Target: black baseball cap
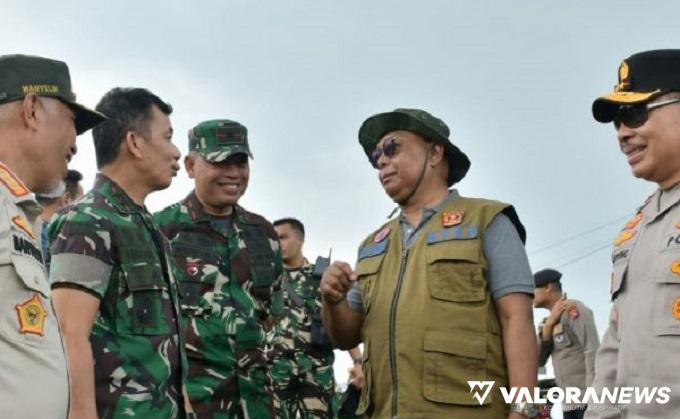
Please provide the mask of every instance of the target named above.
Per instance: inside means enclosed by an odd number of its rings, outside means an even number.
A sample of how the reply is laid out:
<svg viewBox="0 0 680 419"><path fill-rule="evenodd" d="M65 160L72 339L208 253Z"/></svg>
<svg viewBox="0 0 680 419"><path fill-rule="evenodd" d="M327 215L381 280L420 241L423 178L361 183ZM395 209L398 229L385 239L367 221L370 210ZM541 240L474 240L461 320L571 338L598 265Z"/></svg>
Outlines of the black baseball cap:
<svg viewBox="0 0 680 419"><path fill-rule="evenodd" d="M6 103L23 99L28 94L33 93L39 96L52 97L59 99L75 113L75 125L77 134L81 134L107 119L105 115L76 102L76 94L72 91L70 75L68 67L64 62L37 56L16 54L0 56L0 104Z"/></svg>
<svg viewBox="0 0 680 419"><path fill-rule="evenodd" d="M646 51L634 54L622 61L618 71L618 82L613 92L596 99L592 106L593 118L600 122L607 123L612 121L620 106L633 104L644 103L654 98L671 91L680 91L680 49L663 49Z"/></svg>
<svg viewBox="0 0 680 419"><path fill-rule="evenodd" d="M547 284L560 281L562 274L558 271L554 269L548 268L549 269L544 269L534 273L534 279L535 287L541 287Z"/></svg>

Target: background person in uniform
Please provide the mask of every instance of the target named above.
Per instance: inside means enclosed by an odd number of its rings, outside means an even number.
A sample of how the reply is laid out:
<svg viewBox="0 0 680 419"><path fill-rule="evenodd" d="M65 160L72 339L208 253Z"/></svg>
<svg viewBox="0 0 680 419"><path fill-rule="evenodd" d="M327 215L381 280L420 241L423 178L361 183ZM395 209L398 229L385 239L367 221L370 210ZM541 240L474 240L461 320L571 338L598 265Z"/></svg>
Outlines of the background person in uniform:
<svg viewBox="0 0 680 419"><path fill-rule="evenodd" d="M535 273L534 307L547 309L551 313L541 321L538 331L539 357L538 366L544 366L551 356L557 385L563 388L568 387L575 387L581 389L581 396L593 381L595 352L599 346L599 339L595 325L592 311L580 301L572 299L567 300L560 281L562 275L559 271L552 269L545 269ZM584 414L585 405L576 405L562 404L565 419L582 419Z"/></svg>
<svg viewBox="0 0 680 419"><path fill-rule="evenodd" d="M284 311L277 330L279 334L270 355L272 384L277 407L277 416L281 418L333 418L338 408L334 403L335 385L333 365L334 357L332 345L322 328L321 319L321 296L319 289L322 267L311 264L303 254L305 234L304 225L296 218L285 218L274 221L274 227L278 236L282 251L284 272L282 290ZM361 355L359 348L353 348L350 354L354 362L352 371L354 383L362 380Z"/></svg>
<svg viewBox="0 0 680 419"><path fill-rule="evenodd" d="M523 243L525 232L512 206L494 201L461 197L457 191L447 189L465 176L470 165L467 156L450 142L448 128L443 121L422 110L399 109L370 117L359 130L359 140L373 166L378 170L378 178L388 196L400 206L400 215L380 227L366 238L359 248L356 271L345 262L335 262L324 274L322 281L324 325L338 347L351 348L363 340L365 382L358 413L376 417L409 417L522 418L534 415L535 406L524 403L513 404L511 414L500 393L499 386L535 387L537 374L537 351L531 304L534 285ZM468 380L496 382L490 396L480 404L472 395Z"/></svg>
<svg viewBox="0 0 680 419"><path fill-rule="evenodd" d="M44 194L36 194L36 200L43 208L41 215L43 223L41 234L42 251L46 265L49 270L48 235L48 225L53 215L60 209L72 204L83 196L84 192L81 182L84 176L78 171L70 168L63 180L55 189Z"/></svg>
<svg viewBox="0 0 680 419"><path fill-rule="evenodd" d="M65 356L50 297L50 291L40 249L40 207L35 200L33 193L47 192L57 186L67 171L67 163L76 152L76 135L85 132L104 119L104 116L75 102L75 95L72 91L68 66L63 62L35 56L17 55L0 55L0 205L4 214L0 217L0 300L0 414L2 418L40 417L66 418L68 406L68 379Z"/></svg>
<svg viewBox="0 0 680 419"><path fill-rule="evenodd" d="M611 292L613 303L608 327L596 356L594 385L597 389L620 387L656 387L667 386L672 390L667 405L655 402L615 406L589 406L586 418L657 418L678 419L680 413L680 326L680 50L655 50L633 54L619 65L618 82L613 92L594 101L592 108L594 118L601 123L613 122L619 147L630 167L634 176L656 184L658 188L642 205L625 225L614 241Z"/></svg>
<svg viewBox="0 0 680 419"><path fill-rule="evenodd" d="M172 142L171 107L148 90L139 88L115 88L104 95L96 107L111 118L93 131L98 173L93 188L76 204L58 213L49 225L50 249L52 260L50 271L54 302L67 351L71 381L70 419L138 417L148 419L183 418L184 410L181 388L184 369L177 285L169 246L143 204L148 194L168 187L179 169L179 150Z"/></svg>
<svg viewBox="0 0 680 419"><path fill-rule="evenodd" d="M248 159L251 155L245 126L231 120L212 120L202 122L189 131L189 153L184 162L189 177L194 179L195 189L184 199L155 214L155 219L171 241L175 259L181 268L182 314L186 323L186 349L190 366L187 387L191 402L199 418L273 418L273 404L270 383L267 374L265 353L271 340L270 326L274 324L273 314L280 314L280 277L282 270L281 254L274 227L261 216L247 211L237 204L248 186L250 172ZM272 307L276 296L279 307Z"/></svg>

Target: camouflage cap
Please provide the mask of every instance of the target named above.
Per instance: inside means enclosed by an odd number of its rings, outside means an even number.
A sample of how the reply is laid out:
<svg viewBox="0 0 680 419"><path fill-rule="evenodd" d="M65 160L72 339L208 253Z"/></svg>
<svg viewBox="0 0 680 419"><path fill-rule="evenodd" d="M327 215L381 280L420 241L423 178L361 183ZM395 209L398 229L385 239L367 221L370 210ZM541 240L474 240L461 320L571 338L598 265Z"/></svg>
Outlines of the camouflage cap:
<svg viewBox="0 0 680 419"><path fill-rule="evenodd" d="M76 96L72 89L68 66L64 62L36 56L22 55L0 55L0 104L6 103L23 99L26 95L31 93L41 96L58 98L70 108L75 114L75 125L77 134L81 134L107 119L105 115L84 106L76 102Z"/></svg>
<svg viewBox="0 0 680 419"><path fill-rule="evenodd" d="M215 163L223 161L233 154L244 153L253 158L252 154L249 148L247 134L247 128L237 122L225 119L204 121L189 130L189 151L195 151L202 155L206 160Z"/></svg>
<svg viewBox="0 0 680 419"><path fill-rule="evenodd" d="M424 110L399 108L393 111L374 115L367 119L362 125L359 131L359 141L370 161L371 155L381 138L390 131L401 130L411 131L425 138L444 145L446 155L449 166L449 172L447 182L450 186L464 178L469 169L471 164L466 154L453 144L449 139L450 133L448 126L440 119L433 116Z"/></svg>

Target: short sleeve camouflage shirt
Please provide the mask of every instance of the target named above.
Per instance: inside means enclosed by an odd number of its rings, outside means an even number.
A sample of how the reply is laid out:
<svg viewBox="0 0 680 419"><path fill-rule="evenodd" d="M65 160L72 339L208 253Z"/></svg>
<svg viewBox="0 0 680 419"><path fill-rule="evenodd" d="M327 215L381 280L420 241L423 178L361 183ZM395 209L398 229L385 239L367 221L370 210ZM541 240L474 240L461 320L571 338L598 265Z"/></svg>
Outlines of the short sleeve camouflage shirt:
<svg viewBox="0 0 680 419"><path fill-rule="evenodd" d="M175 279L177 271L171 256L169 244L163 236L146 209L138 205L112 180L100 174L92 190L75 205L59 213L50 225L50 233L52 261L50 277L53 288L68 287L80 289L98 297L101 301L90 338L95 362L95 378L97 409L100 418L128 417L155 418L183 418L183 405L181 393L183 366L186 362L180 337L178 291Z"/></svg>

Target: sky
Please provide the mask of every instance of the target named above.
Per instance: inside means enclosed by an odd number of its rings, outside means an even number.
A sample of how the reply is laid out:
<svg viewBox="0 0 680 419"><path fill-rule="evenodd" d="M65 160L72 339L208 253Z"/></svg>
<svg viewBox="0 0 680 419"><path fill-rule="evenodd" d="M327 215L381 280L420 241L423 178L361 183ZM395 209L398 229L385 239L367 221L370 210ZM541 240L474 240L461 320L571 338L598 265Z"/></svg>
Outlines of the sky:
<svg viewBox="0 0 680 419"><path fill-rule="evenodd" d="M272 220L291 215L303 221L307 229L306 253L310 260L333 249L333 257L354 263L357 244L386 220L394 205L385 195L357 140L357 130L366 117L400 107L419 107L443 119L451 128L453 140L472 160L471 171L456 187L465 196L491 198L514 204L528 232L527 249L533 270L560 266L567 294L593 308L600 334L604 332L609 306L610 244L619 229L656 186L633 177L615 139L614 127L594 122L590 110L593 99L612 90L621 59L641 50L676 47L680 34L678 2L617 0L585 1L396 0L200 1L163 0L102 2L66 0L60 2L3 0L1 5L0 52L42 55L67 61L79 101L93 107L105 92L116 86L148 88L173 105L174 140L185 155L188 130L202 120L221 118L237 120L248 127L252 153L250 186L240 204ZM155 192L146 201L154 212L183 198L192 188L192 181L182 172L167 190ZM86 187L91 186L96 169L90 133L80 136L72 167L84 173ZM548 312L537 311L536 322Z"/></svg>

